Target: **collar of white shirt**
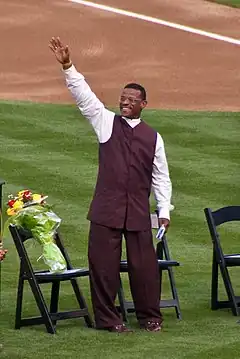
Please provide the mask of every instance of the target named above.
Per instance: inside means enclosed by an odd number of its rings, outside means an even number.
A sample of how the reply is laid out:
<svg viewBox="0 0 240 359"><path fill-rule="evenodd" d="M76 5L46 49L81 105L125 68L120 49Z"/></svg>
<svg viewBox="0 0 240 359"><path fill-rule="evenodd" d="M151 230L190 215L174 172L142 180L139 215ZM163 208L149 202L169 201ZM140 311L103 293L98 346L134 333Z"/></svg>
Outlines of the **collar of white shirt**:
<svg viewBox="0 0 240 359"><path fill-rule="evenodd" d="M141 122L141 119L139 118L135 119L125 118L127 117L122 117L131 127L135 127L137 125Z"/></svg>

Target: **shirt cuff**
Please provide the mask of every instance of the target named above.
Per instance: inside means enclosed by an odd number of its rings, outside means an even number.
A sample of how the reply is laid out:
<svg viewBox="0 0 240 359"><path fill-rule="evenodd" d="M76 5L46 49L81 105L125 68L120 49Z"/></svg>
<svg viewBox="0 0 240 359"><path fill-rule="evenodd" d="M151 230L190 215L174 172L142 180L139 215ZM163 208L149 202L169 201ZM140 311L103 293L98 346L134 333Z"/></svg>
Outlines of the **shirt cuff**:
<svg viewBox="0 0 240 359"><path fill-rule="evenodd" d="M68 77L72 77L76 75L79 79L80 78L84 79L84 76L80 73L79 73L73 64L72 65L72 66L65 70L63 68L62 70L66 76L66 77L70 76Z"/></svg>
<svg viewBox="0 0 240 359"><path fill-rule="evenodd" d="M66 73L66 74L72 72L72 71L77 69L75 67L73 64L67 69L63 69L62 67L62 71Z"/></svg>
<svg viewBox="0 0 240 359"><path fill-rule="evenodd" d="M168 207L159 207L158 210L158 218L164 218L170 220L170 211L171 211L175 208L173 207L175 206L171 205Z"/></svg>

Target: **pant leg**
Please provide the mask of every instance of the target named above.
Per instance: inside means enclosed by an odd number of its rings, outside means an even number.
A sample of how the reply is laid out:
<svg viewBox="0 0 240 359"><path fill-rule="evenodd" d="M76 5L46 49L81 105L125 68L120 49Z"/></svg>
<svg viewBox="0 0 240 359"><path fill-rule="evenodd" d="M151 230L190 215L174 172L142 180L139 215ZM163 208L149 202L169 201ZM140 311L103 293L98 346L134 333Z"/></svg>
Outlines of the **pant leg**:
<svg viewBox="0 0 240 359"><path fill-rule="evenodd" d="M145 323L150 320L154 320L162 322L162 316L159 309L160 293L160 278L156 254L152 238L152 230L139 232L125 231L124 233L126 240L127 258L128 262L130 286L136 312L136 315L140 325Z"/></svg>
<svg viewBox="0 0 240 359"><path fill-rule="evenodd" d="M119 277L122 243L122 230L110 228L92 223L91 222L89 236L89 244L88 253L90 276L90 285L92 302L96 325L97 328L108 328L122 323L119 313L115 306L115 301L119 284Z"/></svg>

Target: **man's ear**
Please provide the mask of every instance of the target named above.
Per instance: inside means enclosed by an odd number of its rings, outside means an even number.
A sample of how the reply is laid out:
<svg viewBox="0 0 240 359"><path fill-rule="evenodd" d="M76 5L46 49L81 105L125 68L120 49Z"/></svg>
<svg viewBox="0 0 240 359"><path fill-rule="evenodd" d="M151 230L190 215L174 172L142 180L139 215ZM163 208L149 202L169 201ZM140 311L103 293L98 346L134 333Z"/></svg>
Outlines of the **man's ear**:
<svg viewBox="0 0 240 359"><path fill-rule="evenodd" d="M148 100L145 100L141 101L141 109L144 109L146 107L148 102L146 101Z"/></svg>

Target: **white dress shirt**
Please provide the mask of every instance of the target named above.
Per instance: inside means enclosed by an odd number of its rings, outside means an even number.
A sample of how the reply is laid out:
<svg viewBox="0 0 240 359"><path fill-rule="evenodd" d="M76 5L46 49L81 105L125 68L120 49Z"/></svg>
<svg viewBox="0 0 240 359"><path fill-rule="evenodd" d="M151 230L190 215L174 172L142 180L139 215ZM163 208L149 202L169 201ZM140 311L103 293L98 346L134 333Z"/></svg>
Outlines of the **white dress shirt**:
<svg viewBox="0 0 240 359"><path fill-rule="evenodd" d="M112 132L115 113L107 109L99 99L95 95L85 80L84 76L77 71L73 64L69 69L64 70L67 86L76 102L79 109L82 114L91 124L95 132L100 143L105 143L110 139ZM157 206L159 213L159 218L163 218L170 219L170 211L174 207L170 204L172 192L172 186L169 174L168 166L166 158L163 140L159 133L157 133L157 137L152 174L152 187ZM141 119L132 119L124 118L131 127L133 128L140 123Z"/></svg>

